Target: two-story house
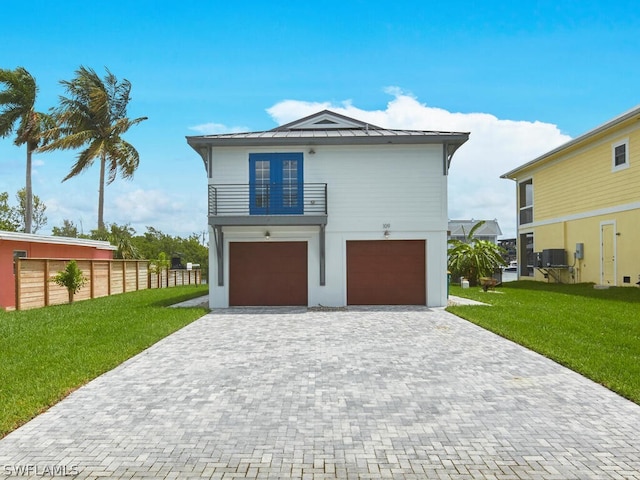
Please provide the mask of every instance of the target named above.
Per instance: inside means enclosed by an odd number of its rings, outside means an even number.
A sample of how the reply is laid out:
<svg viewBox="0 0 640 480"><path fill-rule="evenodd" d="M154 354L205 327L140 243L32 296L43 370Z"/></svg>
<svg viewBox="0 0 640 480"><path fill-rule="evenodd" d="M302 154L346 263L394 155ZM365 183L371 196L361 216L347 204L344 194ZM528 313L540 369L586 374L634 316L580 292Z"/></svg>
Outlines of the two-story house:
<svg viewBox="0 0 640 480"><path fill-rule="evenodd" d="M502 178L515 180L517 186L519 278L565 282L591 282L601 285L635 285L640 279L640 258L638 246L640 227L640 107L637 107L503 175Z"/></svg>
<svg viewBox="0 0 640 480"><path fill-rule="evenodd" d="M489 241L497 245L498 243L498 236L502 235L502 232L498 223L497 219L489 220L478 220L472 219L470 220L449 220L448 224L449 234L449 238L457 240L464 241L467 239L470 232L475 225L480 222L485 222L474 232L474 238L481 240Z"/></svg>
<svg viewBox="0 0 640 480"><path fill-rule="evenodd" d="M270 306L275 305L334 306L380 304L446 305L447 237L447 175L453 154L468 138L468 133L398 130L385 129L326 110L267 131L186 137L189 145L202 156L208 176L210 251L210 305L213 309L234 306Z"/></svg>

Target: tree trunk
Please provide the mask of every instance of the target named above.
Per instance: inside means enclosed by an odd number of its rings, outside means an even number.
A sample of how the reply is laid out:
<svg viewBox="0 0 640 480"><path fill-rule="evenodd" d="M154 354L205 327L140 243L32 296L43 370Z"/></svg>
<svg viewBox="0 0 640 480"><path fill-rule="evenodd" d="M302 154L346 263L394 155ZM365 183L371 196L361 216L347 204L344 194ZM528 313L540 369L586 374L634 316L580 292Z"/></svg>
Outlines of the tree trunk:
<svg viewBox="0 0 640 480"><path fill-rule="evenodd" d="M69 304L73 303L74 297L74 293L72 289L68 289Z"/></svg>
<svg viewBox="0 0 640 480"><path fill-rule="evenodd" d="M31 145L27 141L27 152L26 171L25 194L25 202L24 223L25 233L30 234L32 231L33 203L32 184L31 176L32 170L32 150Z"/></svg>
<svg viewBox="0 0 640 480"><path fill-rule="evenodd" d="M106 154L102 152L100 160L99 198L98 205L98 230L104 230L104 219L103 217L104 205L105 175L106 163Z"/></svg>

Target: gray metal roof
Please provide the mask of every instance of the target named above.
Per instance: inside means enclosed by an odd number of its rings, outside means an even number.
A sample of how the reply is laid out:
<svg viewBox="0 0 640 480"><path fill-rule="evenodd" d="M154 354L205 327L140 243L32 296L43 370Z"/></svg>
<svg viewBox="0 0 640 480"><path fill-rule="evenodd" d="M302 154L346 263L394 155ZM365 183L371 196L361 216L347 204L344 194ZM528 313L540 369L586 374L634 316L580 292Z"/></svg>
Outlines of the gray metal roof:
<svg viewBox="0 0 640 480"><path fill-rule="evenodd" d="M466 142L469 136L469 132L451 132L412 130L386 129L378 127L325 110L318 113L276 128L271 130L265 131L194 136L187 136L187 141L194 149L205 146L266 146L289 145L370 145L393 144L423 144L446 143L456 148ZM315 124L311 123L315 117L322 118L333 125L323 128L321 121ZM348 125L348 128L340 128L341 125ZM330 116L335 122L327 121ZM300 125L312 126L305 128Z"/></svg>
<svg viewBox="0 0 640 480"><path fill-rule="evenodd" d="M468 235L473 226L483 220L476 220L472 219L470 220L449 220L448 227L451 236L464 236ZM492 220L484 220L485 223L476 230L475 235L478 236L498 236L503 234L496 219Z"/></svg>

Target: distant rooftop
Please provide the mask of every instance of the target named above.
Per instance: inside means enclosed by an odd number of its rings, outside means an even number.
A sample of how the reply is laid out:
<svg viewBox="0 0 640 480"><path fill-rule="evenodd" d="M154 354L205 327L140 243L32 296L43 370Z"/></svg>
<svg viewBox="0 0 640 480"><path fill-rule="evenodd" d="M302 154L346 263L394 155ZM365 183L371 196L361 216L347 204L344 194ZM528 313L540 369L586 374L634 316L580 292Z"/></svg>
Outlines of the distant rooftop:
<svg viewBox="0 0 640 480"><path fill-rule="evenodd" d="M448 227L451 236L464 236L468 235L473 226L482 220L469 219L471 220L449 220ZM475 233L476 236L498 236L503 234L496 219L491 220L484 220L485 224L481 225Z"/></svg>
<svg viewBox="0 0 640 480"><path fill-rule="evenodd" d="M91 247L102 250L117 250L117 247L110 244L110 242L97 240L78 238L54 236L50 236L35 234L30 234L19 232L0 231L0 240L26 242L56 244Z"/></svg>

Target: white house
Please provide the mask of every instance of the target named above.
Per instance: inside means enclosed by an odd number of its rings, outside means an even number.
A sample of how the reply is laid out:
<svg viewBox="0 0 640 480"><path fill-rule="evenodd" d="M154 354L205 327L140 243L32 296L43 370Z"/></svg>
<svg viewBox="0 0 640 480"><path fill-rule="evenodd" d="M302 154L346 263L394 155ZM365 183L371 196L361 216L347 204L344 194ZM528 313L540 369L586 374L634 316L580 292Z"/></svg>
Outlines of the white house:
<svg viewBox="0 0 640 480"><path fill-rule="evenodd" d="M502 235L497 219L491 220L464 220L449 220L448 225L450 239L455 239L463 241L467 238L472 228L480 222L485 222L474 232L474 238L481 240L486 240L498 245L498 236Z"/></svg>
<svg viewBox="0 0 640 480"><path fill-rule="evenodd" d="M447 174L453 154L468 139L469 133L385 129L326 110L268 131L186 137L187 141L203 158L208 176L210 245L210 307L287 305L328 306L383 304L447 305Z"/></svg>

